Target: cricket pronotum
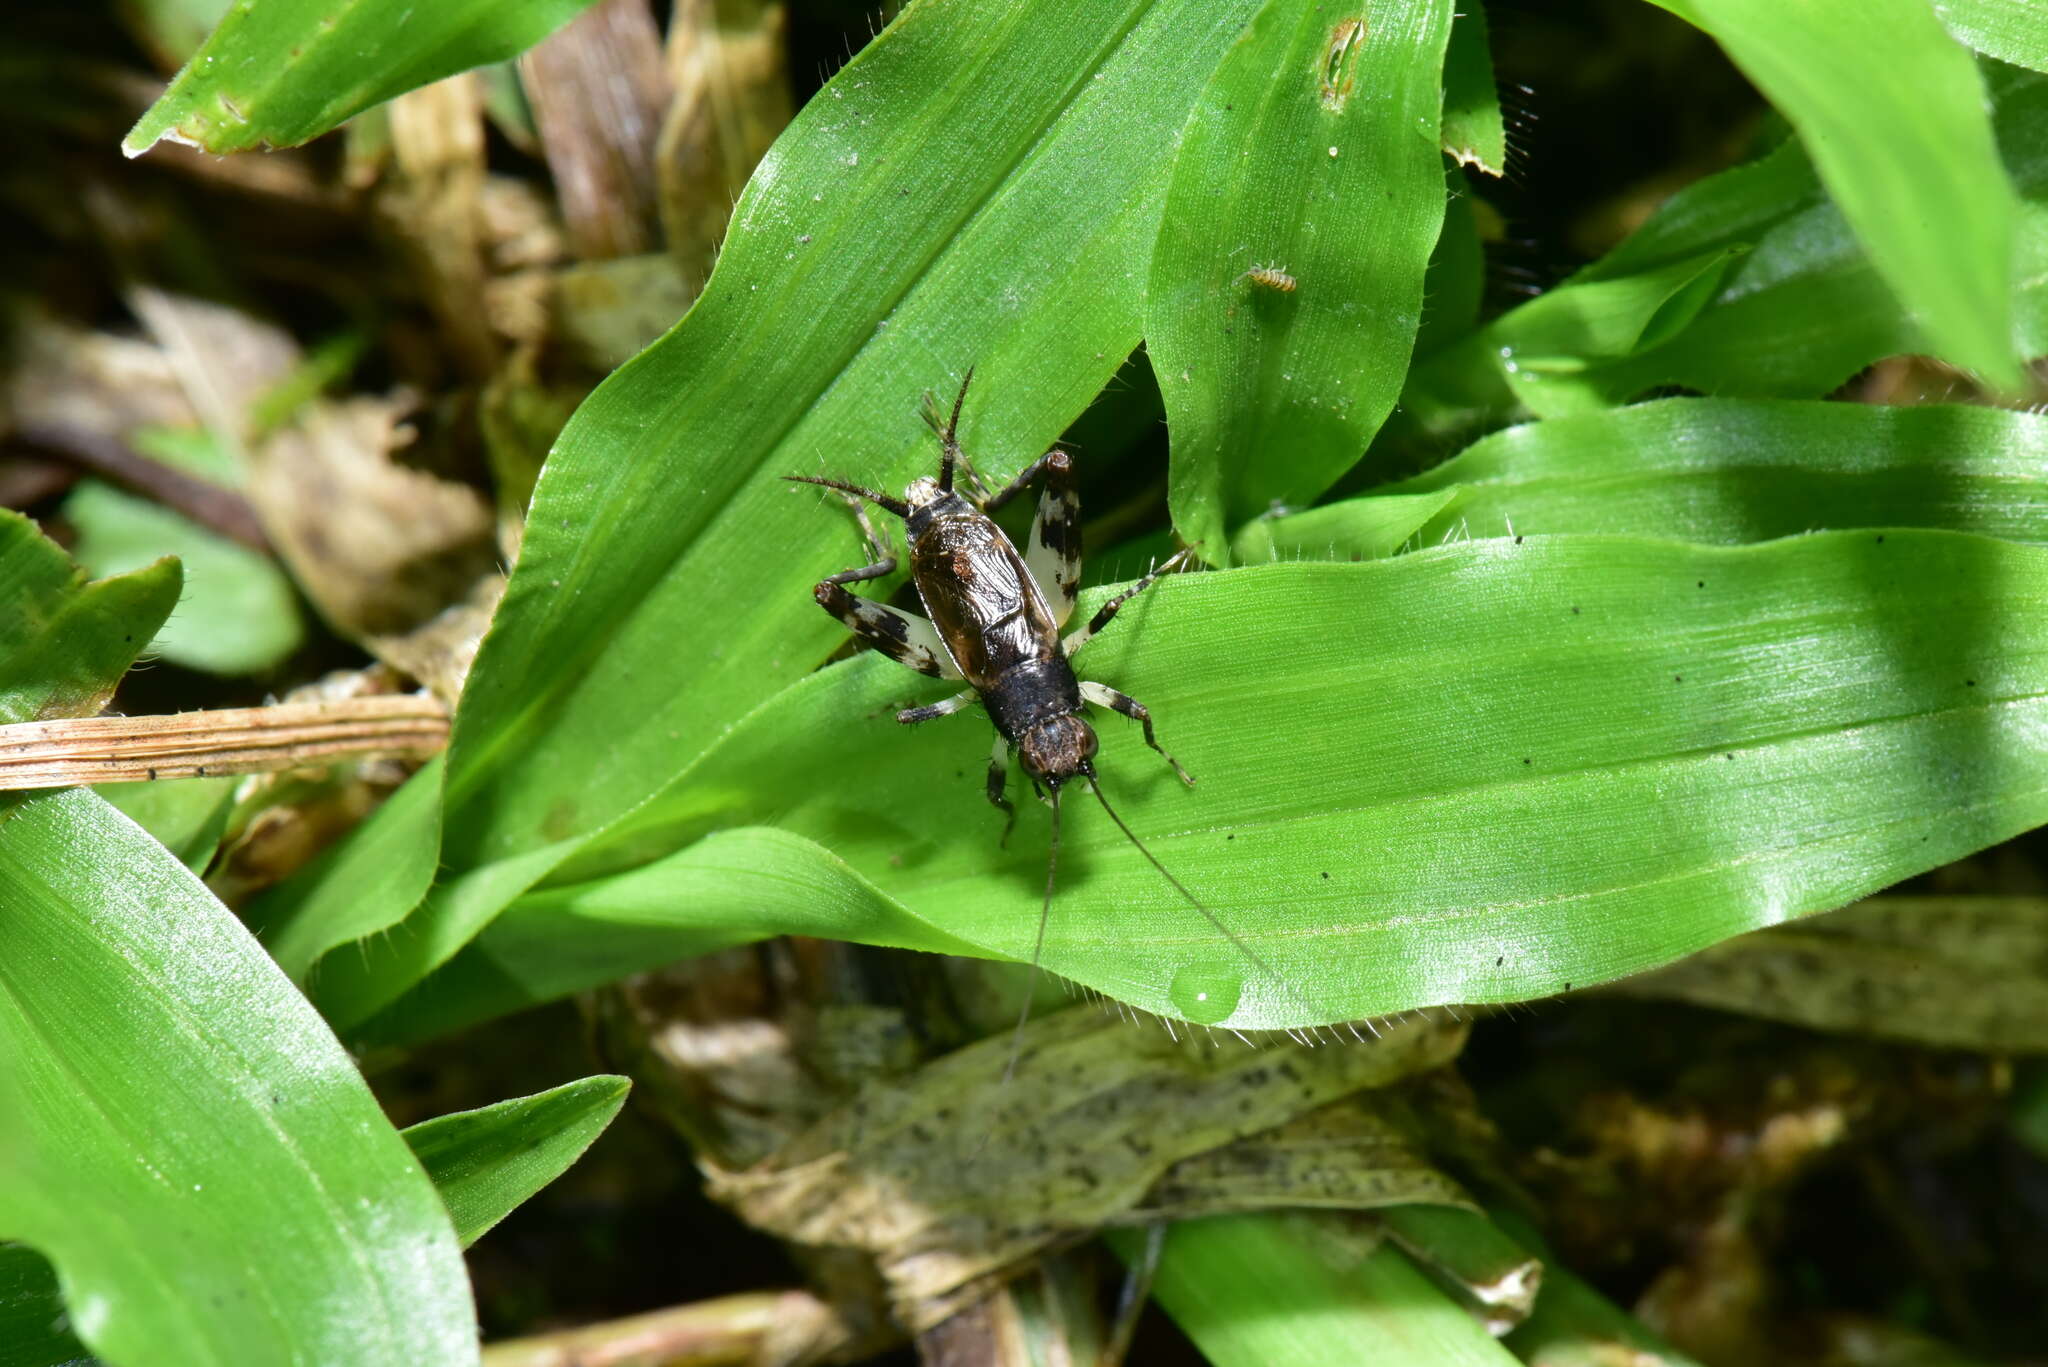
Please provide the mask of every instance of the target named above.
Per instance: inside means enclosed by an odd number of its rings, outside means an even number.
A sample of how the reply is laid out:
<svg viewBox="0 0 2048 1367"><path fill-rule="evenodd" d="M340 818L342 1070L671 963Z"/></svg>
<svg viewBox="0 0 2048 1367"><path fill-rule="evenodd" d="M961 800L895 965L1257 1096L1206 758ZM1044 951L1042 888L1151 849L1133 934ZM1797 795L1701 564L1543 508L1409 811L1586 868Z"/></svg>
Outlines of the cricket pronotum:
<svg viewBox="0 0 2048 1367"><path fill-rule="evenodd" d="M1151 713L1138 701L1104 684L1078 679L1070 660L1134 597L1185 563L1191 552L1185 549L1103 604L1084 627L1060 637L1077 601L1082 560L1078 499L1072 456L1055 447L995 492L988 492L963 457L955 435L972 369L968 370L945 423L927 394L924 415L942 443L940 475L915 479L899 498L839 479L795 474L783 478L838 490L850 498L872 563L831 575L814 588L817 602L863 640L896 662L927 676L962 681L968 686L948 699L899 712L897 721L914 725L982 704L998 733L987 771L986 798L1006 813L1005 842L1015 823L1015 809L1005 796L1012 749L1052 811L1047 880L1032 956L1032 983L1039 969L1057 872L1061 789L1074 779L1083 779L1113 823L1159 873L1255 966L1272 975L1266 964L1150 852L1102 794L1093 762L1098 739L1083 715L1091 703L1140 722L1144 739L1190 787L1195 780L1157 743ZM912 581L928 616L921 617L848 592L846 585L892 574L899 563L868 519L864 501L904 520ZM1027 551L1021 554L990 517L1042 476L1044 485ZM972 500L954 489L955 468L963 469L981 498ZM1028 988L1018 1027L1029 1017L1031 992Z"/></svg>

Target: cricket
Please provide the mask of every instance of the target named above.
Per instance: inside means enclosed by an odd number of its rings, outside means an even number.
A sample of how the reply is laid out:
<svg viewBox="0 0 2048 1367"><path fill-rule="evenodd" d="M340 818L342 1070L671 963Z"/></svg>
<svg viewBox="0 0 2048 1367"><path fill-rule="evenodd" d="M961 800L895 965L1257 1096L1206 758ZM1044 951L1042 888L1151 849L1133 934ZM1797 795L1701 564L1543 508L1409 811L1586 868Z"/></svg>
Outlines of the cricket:
<svg viewBox="0 0 2048 1367"><path fill-rule="evenodd" d="M1052 815L1047 876L1031 961L1032 987L1039 971L1057 877L1062 789L1080 778L1118 829L1172 887L1253 964L1271 974L1265 963L1152 853L1108 802L1093 764L1099 741L1085 714L1091 704L1139 722L1145 742L1191 787L1195 779L1158 743L1151 714L1142 703L1110 686L1078 677L1072 658L1112 622L1124 605L1189 560L1193 547L1183 549L1103 604L1082 628L1061 636L1077 604L1082 561L1079 499L1073 457L1056 446L992 493L981 481L956 440L959 418L974 371L970 366L945 420L929 392L922 413L941 443L939 476L914 479L900 498L829 476L787 475L786 480L831 488L846 496L859 524L870 563L826 577L813 590L818 604L880 653L922 675L965 682L965 689L939 702L900 711L895 720L913 726L981 704L998 732L987 769L986 799L1005 813L1004 844L1015 827L1016 811L1006 794L1013 751ZM868 504L903 520L912 582L927 615L922 617L849 592L847 585L891 575L899 561L867 516ZM1043 486L1027 549L1022 555L992 516L1042 478ZM975 499L955 489L956 472L963 473ZM1027 988L1018 1028L1028 1019L1032 992Z"/></svg>

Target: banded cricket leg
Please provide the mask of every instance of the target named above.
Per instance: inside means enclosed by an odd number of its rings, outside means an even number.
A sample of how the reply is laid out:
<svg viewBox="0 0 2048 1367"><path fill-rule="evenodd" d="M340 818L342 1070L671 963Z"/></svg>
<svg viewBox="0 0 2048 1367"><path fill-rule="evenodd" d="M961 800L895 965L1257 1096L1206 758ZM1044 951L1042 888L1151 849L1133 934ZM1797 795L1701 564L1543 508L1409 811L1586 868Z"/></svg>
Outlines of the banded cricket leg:
<svg viewBox="0 0 2048 1367"><path fill-rule="evenodd" d="M914 725L954 714L975 703L979 698L979 694L971 688L933 704L903 710L897 714L896 719L901 724Z"/></svg>
<svg viewBox="0 0 2048 1367"><path fill-rule="evenodd" d="M1142 578L1130 588L1106 601L1084 628L1069 635L1065 641L1065 653L1071 658L1097 633L1109 625L1123 605L1140 594L1162 577L1177 570L1193 555L1194 547L1190 546L1178 552Z"/></svg>
<svg viewBox="0 0 2048 1367"><path fill-rule="evenodd" d="M1135 699L1103 684L1081 680L1079 687L1082 697L1088 702L1111 709L1137 721L1141 724L1145 742L1165 759L1187 786L1194 786L1195 780L1175 759L1157 743L1150 711Z"/></svg>
<svg viewBox="0 0 2048 1367"><path fill-rule="evenodd" d="M939 678L960 678L931 623L926 619L850 593L843 585L879 578L895 572L897 557L886 551L862 504L850 498L869 554L875 557L873 563L834 574L817 584L813 593L817 602L856 635L893 660L920 673Z"/></svg>
<svg viewBox="0 0 2048 1367"><path fill-rule="evenodd" d="M1056 626L1065 627L1077 600L1082 564L1082 547L1078 490L1072 455L1056 448L1038 459L984 503L984 510L993 514L1042 475L1045 480L1024 559L1035 581L1047 592Z"/></svg>

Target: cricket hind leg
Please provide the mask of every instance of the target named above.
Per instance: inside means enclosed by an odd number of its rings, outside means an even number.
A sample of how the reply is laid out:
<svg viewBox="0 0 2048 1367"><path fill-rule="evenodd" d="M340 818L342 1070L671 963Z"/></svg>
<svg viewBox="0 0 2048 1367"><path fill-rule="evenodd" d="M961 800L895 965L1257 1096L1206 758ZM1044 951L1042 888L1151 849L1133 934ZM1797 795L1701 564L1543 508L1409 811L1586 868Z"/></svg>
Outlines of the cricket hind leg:
<svg viewBox="0 0 2048 1367"><path fill-rule="evenodd" d="M816 601L858 637L895 662L929 677L948 679L961 677L944 649L934 626L926 619L850 593L842 586L848 575L868 579L877 566L869 566L821 581L813 591Z"/></svg>
<svg viewBox="0 0 2048 1367"><path fill-rule="evenodd" d="M1130 588L1108 600L1097 611L1084 628L1069 635L1064 642L1065 653L1072 658L1092 637L1109 625L1123 605L1149 588L1159 579L1177 570L1191 558L1195 548L1191 546L1183 549L1149 572Z"/></svg>
<svg viewBox="0 0 2048 1367"><path fill-rule="evenodd" d="M1005 826L998 846L1005 848L1016 824L1017 815L1015 805L1006 797L1010 762L1011 746L1007 739L998 732L987 769L986 790L987 800L1005 814Z"/></svg>
<svg viewBox="0 0 2048 1367"><path fill-rule="evenodd" d="M1193 787L1195 780L1175 759L1157 743L1150 711L1135 699L1103 684L1083 680L1079 685L1081 695L1088 702L1111 709L1141 723L1144 741L1165 759L1186 785Z"/></svg>
<svg viewBox="0 0 2048 1367"><path fill-rule="evenodd" d="M1047 592L1056 625L1064 628L1077 601L1082 564L1082 547L1078 488L1072 455L1056 448L1037 460L984 502L984 511L994 513L1041 476L1045 479L1024 560L1034 580Z"/></svg>

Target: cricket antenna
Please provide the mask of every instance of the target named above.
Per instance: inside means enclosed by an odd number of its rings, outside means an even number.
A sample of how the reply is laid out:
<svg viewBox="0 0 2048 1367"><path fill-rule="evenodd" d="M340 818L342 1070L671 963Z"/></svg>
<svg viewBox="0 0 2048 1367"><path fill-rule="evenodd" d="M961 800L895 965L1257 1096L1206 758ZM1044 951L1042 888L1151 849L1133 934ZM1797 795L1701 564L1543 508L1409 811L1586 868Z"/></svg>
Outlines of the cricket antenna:
<svg viewBox="0 0 2048 1367"><path fill-rule="evenodd" d="M1036 986L1041 970L1041 957L1055 885L1060 836L1060 807L1059 788L1053 787L1050 792L1051 832L1045 893L1035 939L1029 977L1013 1035L1011 1051L1000 1084L1006 1087L1012 1078L1021 1056L1024 1034L1031 1012Z"/></svg>
<svg viewBox="0 0 2048 1367"><path fill-rule="evenodd" d="M943 449L939 486L942 491L952 490L955 464L960 459L960 449L957 439L957 427L965 396L974 374L974 366L969 366L964 375L949 418L942 428L939 423L936 402L928 390L925 396L924 418L941 440Z"/></svg>
<svg viewBox="0 0 2048 1367"><path fill-rule="evenodd" d="M1250 948L1246 942L1223 922L1188 889L1143 843L1108 802L1093 772L1089 771L1084 774L1092 791L1105 812L1131 843L1183 898L1200 913L1217 931L1223 935L1252 963L1269 977L1277 980L1278 976L1272 968Z"/></svg>

